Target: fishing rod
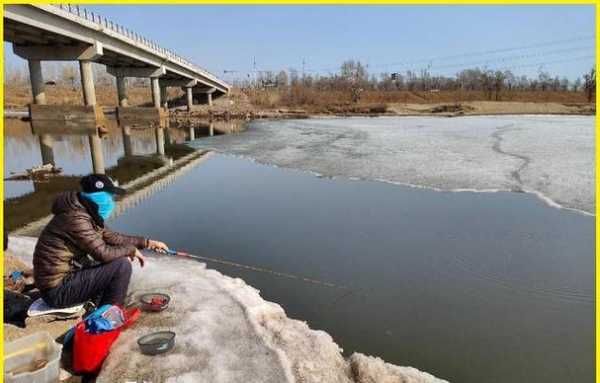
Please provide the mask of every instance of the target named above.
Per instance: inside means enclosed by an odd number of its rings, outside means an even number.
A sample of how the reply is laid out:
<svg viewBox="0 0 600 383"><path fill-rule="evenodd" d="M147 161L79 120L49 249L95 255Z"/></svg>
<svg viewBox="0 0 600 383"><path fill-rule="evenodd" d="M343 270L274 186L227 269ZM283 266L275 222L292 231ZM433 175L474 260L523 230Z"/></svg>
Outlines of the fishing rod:
<svg viewBox="0 0 600 383"><path fill-rule="evenodd" d="M265 268L243 264L239 263L216 258L195 255L184 252L172 250L164 250L164 253L169 255L182 257L221 264L253 271L263 273L265 273L281 277L302 281L308 283L337 289L354 291L349 287L333 283L288 273L281 272ZM155 252L161 253L159 250Z"/></svg>

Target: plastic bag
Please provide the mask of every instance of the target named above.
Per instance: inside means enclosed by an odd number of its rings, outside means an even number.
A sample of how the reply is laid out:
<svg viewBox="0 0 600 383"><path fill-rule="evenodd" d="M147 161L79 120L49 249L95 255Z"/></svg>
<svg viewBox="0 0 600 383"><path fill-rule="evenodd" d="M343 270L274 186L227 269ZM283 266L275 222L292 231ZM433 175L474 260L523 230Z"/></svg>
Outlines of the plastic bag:
<svg viewBox="0 0 600 383"><path fill-rule="evenodd" d="M113 305L103 305L84 318L86 331L93 334L114 330L124 325L125 323L125 317L121 308Z"/></svg>
<svg viewBox="0 0 600 383"><path fill-rule="evenodd" d="M75 328L74 334L73 357L73 370L77 373L96 373L101 368L102 364L108 355L112 345L118 338L122 330L134 323L140 317L140 310L136 308L129 311L121 312L125 320L123 325L113 329L96 333L92 333L86 329L86 323L89 316L83 321L78 323ZM106 308L101 312L107 312ZM107 318L102 319L109 321Z"/></svg>

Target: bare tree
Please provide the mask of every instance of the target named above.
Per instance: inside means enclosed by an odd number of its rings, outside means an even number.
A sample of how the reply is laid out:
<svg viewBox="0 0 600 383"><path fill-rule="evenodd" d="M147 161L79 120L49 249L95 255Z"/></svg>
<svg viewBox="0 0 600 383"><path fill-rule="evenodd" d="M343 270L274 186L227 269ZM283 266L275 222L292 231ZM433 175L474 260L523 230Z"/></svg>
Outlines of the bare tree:
<svg viewBox="0 0 600 383"><path fill-rule="evenodd" d="M504 87L505 75L504 73L500 71L496 71L493 76L493 85L495 93L495 100L498 101L500 100L500 93Z"/></svg>
<svg viewBox="0 0 600 383"><path fill-rule="evenodd" d="M341 80L340 85L345 88L350 90L353 103L354 102L358 102L361 94L368 85L368 79L369 79L366 67L361 64L360 61L348 60L341 64L340 70Z"/></svg>
<svg viewBox="0 0 600 383"><path fill-rule="evenodd" d="M538 76L539 86L540 87L542 91L547 91L551 86L552 79L548 73L543 71L540 71Z"/></svg>
<svg viewBox="0 0 600 383"><path fill-rule="evenodd" d="M77 72L74 66L72 65L66 65L62 68L61 79L63 83L65 83L70 84L73 89L75 89L75 82L77 78Z"/></svg>
<svg viewBox="0 0 600 383"><path fill-rule="evenodd" d="M283 70L279 72L276 77L276 82L278 87L287 87L288 83L288 76L286 72L286 71Z"/></svg>
<svg viewBox="0 0 600 383"><path fill-rule="evenodd" d="M19 66L5 66L4 70L5 72L5 79L6 79L5 83L10 85L23 86L27 85L28 81L28 76L26 71L23 67Z"/></svg>
<svg viewBox="0 0 600 383"><path fill-rule="evenodd" d="M595 97L595 93L596 83L595 85L596 78L595 80L596 73L594 68L592 68L590 72L585 74L584 77L584 89L587 96L588 103L589 102L593 102L592 101Z"/></svg>
<svg viewBox="0 0 600 383"><path fill-rule="evenodd" d="M494 72L490 70L486 70L486 71L481 72L481 86L487 96L487 100L492 100L493 90L494 92L495 86L495 79Z"/></svg>
<svg viewBox="0 0 600 383"><path fill-rule="evenodd" d="M569 80L565 77L563 77L560 81L560 90L566 92L569 90Z"/></svg>
<svg viewBox="0 0 600 383"><path fill-rule="evenodd" d="M291 69L289 70L290 74L290 85L293 86L297 86L299 83L299 75L297 70L295 69Z"/></svg>

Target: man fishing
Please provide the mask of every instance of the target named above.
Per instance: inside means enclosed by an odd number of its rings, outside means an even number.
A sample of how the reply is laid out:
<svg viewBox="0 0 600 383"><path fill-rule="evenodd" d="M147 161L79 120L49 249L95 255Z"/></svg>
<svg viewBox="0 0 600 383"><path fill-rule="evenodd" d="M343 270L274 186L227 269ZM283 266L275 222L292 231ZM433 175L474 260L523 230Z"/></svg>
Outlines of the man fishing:
<svg viewBox="0 0 600 383"><path fill-rule="evenodd" d="M124 305L132 270L132 263L137 259L143 268L145 259L139 250L146 248L159 252L165 252L169 249L163 242L117 233L108 229L105 224L115 206L114 195L124 194L125 190L116 186L110 178L102 174L92 174L82 178L80 182L82 191L66 192L57 197L52 207L54 216L42 232L36 245L33 258L35 284L40 291L43 299L49 306L61 308L73 306L92 300L99 305L108 304Z"/></svg>

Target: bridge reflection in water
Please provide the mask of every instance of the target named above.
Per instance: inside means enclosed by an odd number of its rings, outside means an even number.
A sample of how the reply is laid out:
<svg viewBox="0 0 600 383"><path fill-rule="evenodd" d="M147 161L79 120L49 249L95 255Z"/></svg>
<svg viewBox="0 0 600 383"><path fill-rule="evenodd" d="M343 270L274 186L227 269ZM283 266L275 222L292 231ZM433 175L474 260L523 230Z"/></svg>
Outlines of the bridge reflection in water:
<svg viewBox="0 0 600 383"><path fill-rule="evenodd" d="M5 119L5 178L4 182L5 194L5 227L12 232L20 228L21 233L34 234L38 228L25 226L49 215L52 203L58 194L70 190L77 190L80 176L91 172L90 157L90 148L84 135L55 135L53 151L56 165L62 172L54 174L46 174L32 177L26 174L26 170L40 165L39 137L33 133L29 122L13 119ZM179 174L178 170L198 161L203 154L185 144L189 141L219 134L242 132L244 121L229 121L211 122L207 120L195 120L177 124L166 121L130 121L125 125L120 126L118 120L106 119L106 134L102 136L104 157L106 162L106 173L122 185L132 185L132 189L146 188L152 183L156 183L174 173ZM165 134L159 135L155 133L159 128Z"/></svg>

